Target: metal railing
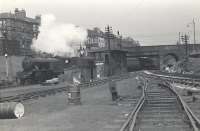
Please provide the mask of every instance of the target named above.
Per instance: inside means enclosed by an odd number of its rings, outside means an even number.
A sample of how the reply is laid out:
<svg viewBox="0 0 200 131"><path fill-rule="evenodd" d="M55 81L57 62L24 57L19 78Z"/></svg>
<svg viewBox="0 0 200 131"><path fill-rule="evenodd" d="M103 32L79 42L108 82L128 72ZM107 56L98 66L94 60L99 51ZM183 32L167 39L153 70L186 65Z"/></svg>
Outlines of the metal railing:
<svg viewBox="0 0 200 131"><path fill-rule="evenodd" d="M91 82L85 82L78 85L79 86L82 88L92 87L95 86L105 84L108 82L109 82L109 80L119 81L125 79L131 78L135 76L135 74L127 73L129 74L123 74L116 76L111 76L110 79L107 77L102 79L98 79Z"/></svg>

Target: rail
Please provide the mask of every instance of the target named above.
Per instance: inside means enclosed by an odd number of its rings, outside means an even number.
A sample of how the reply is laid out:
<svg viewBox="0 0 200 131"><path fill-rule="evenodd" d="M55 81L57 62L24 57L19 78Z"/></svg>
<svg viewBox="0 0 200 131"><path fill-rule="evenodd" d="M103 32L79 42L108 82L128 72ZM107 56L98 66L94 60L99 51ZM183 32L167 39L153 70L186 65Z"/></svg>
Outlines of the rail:
<svg viewBox="0 0 200 131"><path fill-rule="evenodd" d="M55 93L67 91L67 88L65 87L61 87L59 88L47 89L43 90L35 91L24 93L23 93L13 96L2 97L0 100L0 102L14 102L12 101L16 102L19 102L27 100L34 99L41 96L46 96L51 94L55 94Z"/></svg>
<svg viewBox="0 0 200 131"><path fill-rule="evenodd" d="M200 128L200 121L191 110L187 104L186 104L182 98L176 91L170 82L173 81L174 78L184 81L182 80L192 80L187 78L185 79L186 78L182 79L184 78L174 77L161 75L153 73L149 73L151 74L147 74L155 77L159 77L163 82L163 86L164 85L167 87L174 93L181 104L181 105L187 116L190 121L190 123L192 126L194 130L194 131L198 131L199 129L197 128ZM166 79L163 79L164 78Z"/></svg>
<svg viewBox="0 0 200 131"><path fill-rule="evenodd" d="M189 107L187 105L183 100L181 97L176 91L171 84L165 81L164 80L163 85L169 88L176 96L178 100L181 104L182 109L184 110L190 122L190 123L192 126L194 130L194 131L198 131L197 124L199 124L197 120L198 119L194 119L194 115L193 117L191 113L190 111L191 111Z"/></svg>
<svg viewBox="0 0 200 131"><path fill-rule="evenodd" d="M75 86L80 86L81 88L97 86L98 85L107 84L105 83L109 81L109 79L107 78L100 80L96 80L92 82L83 83L78 85L70 84L66 84L66 86L62 86L57 88L45 89L38 90L27 92L26 93L20 92L21 93L13 96L2 97L0 98L0 102L10 102L12 101L19 102L27 100L34 99L41 96L45 96L49 95L54 94L57 92L63 92L68 91L68 88L66 87ZM116 81L130 78L131 77L135 75L130 73L128 74L124 74L117 76L112 76L111 79Z"/></svg>
<svg viewBox="0 0 200 131"><path fill-rule="evenodd" d="M192 111L182 98L177 92L174 88L170 83L168 83L170 87L174 92L174 94L175 92L183 104L184 106L187 110L187 111L191 116L194 121L196 126L200 128L200 121Z"/></svg>
<svg viewBox="0 0 200 131"><path fill-rule="evenodd" d="M141 97L138 102L136 106L130 114L128 118L124 124L122 126L120 130L121 131L132 131L135 126L136 122L136 119L139 111L142 107L144 105L145 99L145 91L147 87L147 83L146 80L143 79L143 83L144 85L142 86L143 92Z"/></svg>
<svg viewBox="0 0 200 131"><path fill-rule="evenodd" d="M200 86L200 79L194 78L185 77L181 76L175 76L162 74L146 71L144 71L145 74L148 74L153 76L160 77L168 81L172 82L188 84L195 86Z"/></svg>

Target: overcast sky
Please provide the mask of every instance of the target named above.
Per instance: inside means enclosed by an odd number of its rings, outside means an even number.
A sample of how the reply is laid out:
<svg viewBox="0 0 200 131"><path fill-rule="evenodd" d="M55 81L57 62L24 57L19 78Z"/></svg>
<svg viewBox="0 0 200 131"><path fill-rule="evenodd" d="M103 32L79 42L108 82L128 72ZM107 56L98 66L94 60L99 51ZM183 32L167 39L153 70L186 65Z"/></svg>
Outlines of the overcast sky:
<svg viewBox="0 0 200 131"><path fill-rule="evenodd" d="M190 33L192 42L193 38L192 30L192 26L186 27L187 24L192 22L192 19L195 18L197 31L197 40L200 44L200 0L0 0L0 12L11 11L13 12L15 7L23 8L27 11L27 15L33 17L38 14L54 14L59 22L72 23L80 26L86 28L92 28L96 26L104 30L104 27L108 24L112 26L114 30L119 30L125 36L130 36L139 41L144 45L170 44L174 44L178 38L178 32L185 32Z"/></svg>

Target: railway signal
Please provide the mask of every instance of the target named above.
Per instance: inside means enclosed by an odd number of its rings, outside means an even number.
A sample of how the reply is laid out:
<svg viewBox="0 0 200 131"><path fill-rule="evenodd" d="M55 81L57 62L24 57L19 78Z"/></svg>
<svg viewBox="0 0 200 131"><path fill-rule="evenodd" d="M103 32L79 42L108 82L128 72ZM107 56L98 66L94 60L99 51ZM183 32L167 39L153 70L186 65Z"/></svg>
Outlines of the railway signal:
<svg viewBox="0 0 200 131"><path fill-rule="evenodd" d="M181 38L182 41L185 45L185 53L187 59L188 56L188 47L189 37L186 33L185 35L182 35Z"/></svg>
<svg viewBox="0 0 200 131"><path fill-rule="evenodd" d="M112 27L108 25L109 26L105 27L105 31L106 37L108 44L107 42L108 46L108 48L109 54L110 52L111 46L110 48L111 44L110 46L110 40L114 38L114 36L112 32Z"/></svg>

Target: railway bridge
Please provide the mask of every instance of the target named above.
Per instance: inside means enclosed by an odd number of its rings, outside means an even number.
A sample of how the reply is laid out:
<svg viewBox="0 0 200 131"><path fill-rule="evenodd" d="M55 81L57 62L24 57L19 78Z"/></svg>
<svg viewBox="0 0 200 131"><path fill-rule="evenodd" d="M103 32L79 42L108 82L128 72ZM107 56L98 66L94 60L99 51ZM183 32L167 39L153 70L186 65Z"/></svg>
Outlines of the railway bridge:
<svg viewBox="0 0 200 131"><path fill-rule="evenodd" d="M200 51L200 45L198 44L191 44L185 45L181 44L179 45L167 45L147 46L140 46L125 48L116 47L109 50L106 48L102 48L89 51L89 52L95 59L97 63L101 63L104 64L104 72L107 72L108 64L110 67L110 71L111 69L112 74L116 74L120 72L120 73L125 71L125 70L130 68L139 69L143 68L144 69L161 69L161 70L167 67L171 67L172 66L178 62L183 61L187 54L190 55L191 53L198 52ZM108 57L110 52L110 57Z"/></svg>
<svg viewBox="0 0 200 131"><path fill-rule="evenodd" d="M159 69L163 69L163 67L168 66L166 65L170 66L179 61L183 60L187 54L196 53L200 51L200 45L196 44L188 44L187 46L182 44L180 45L167 45L149 46L141 46L130 48L124 49L126 48L122 49L127 52L127 56L126 54L127 60L130 60L130 58L138 58L149 59L153 60L153 65L159 68Z"/></svg>

